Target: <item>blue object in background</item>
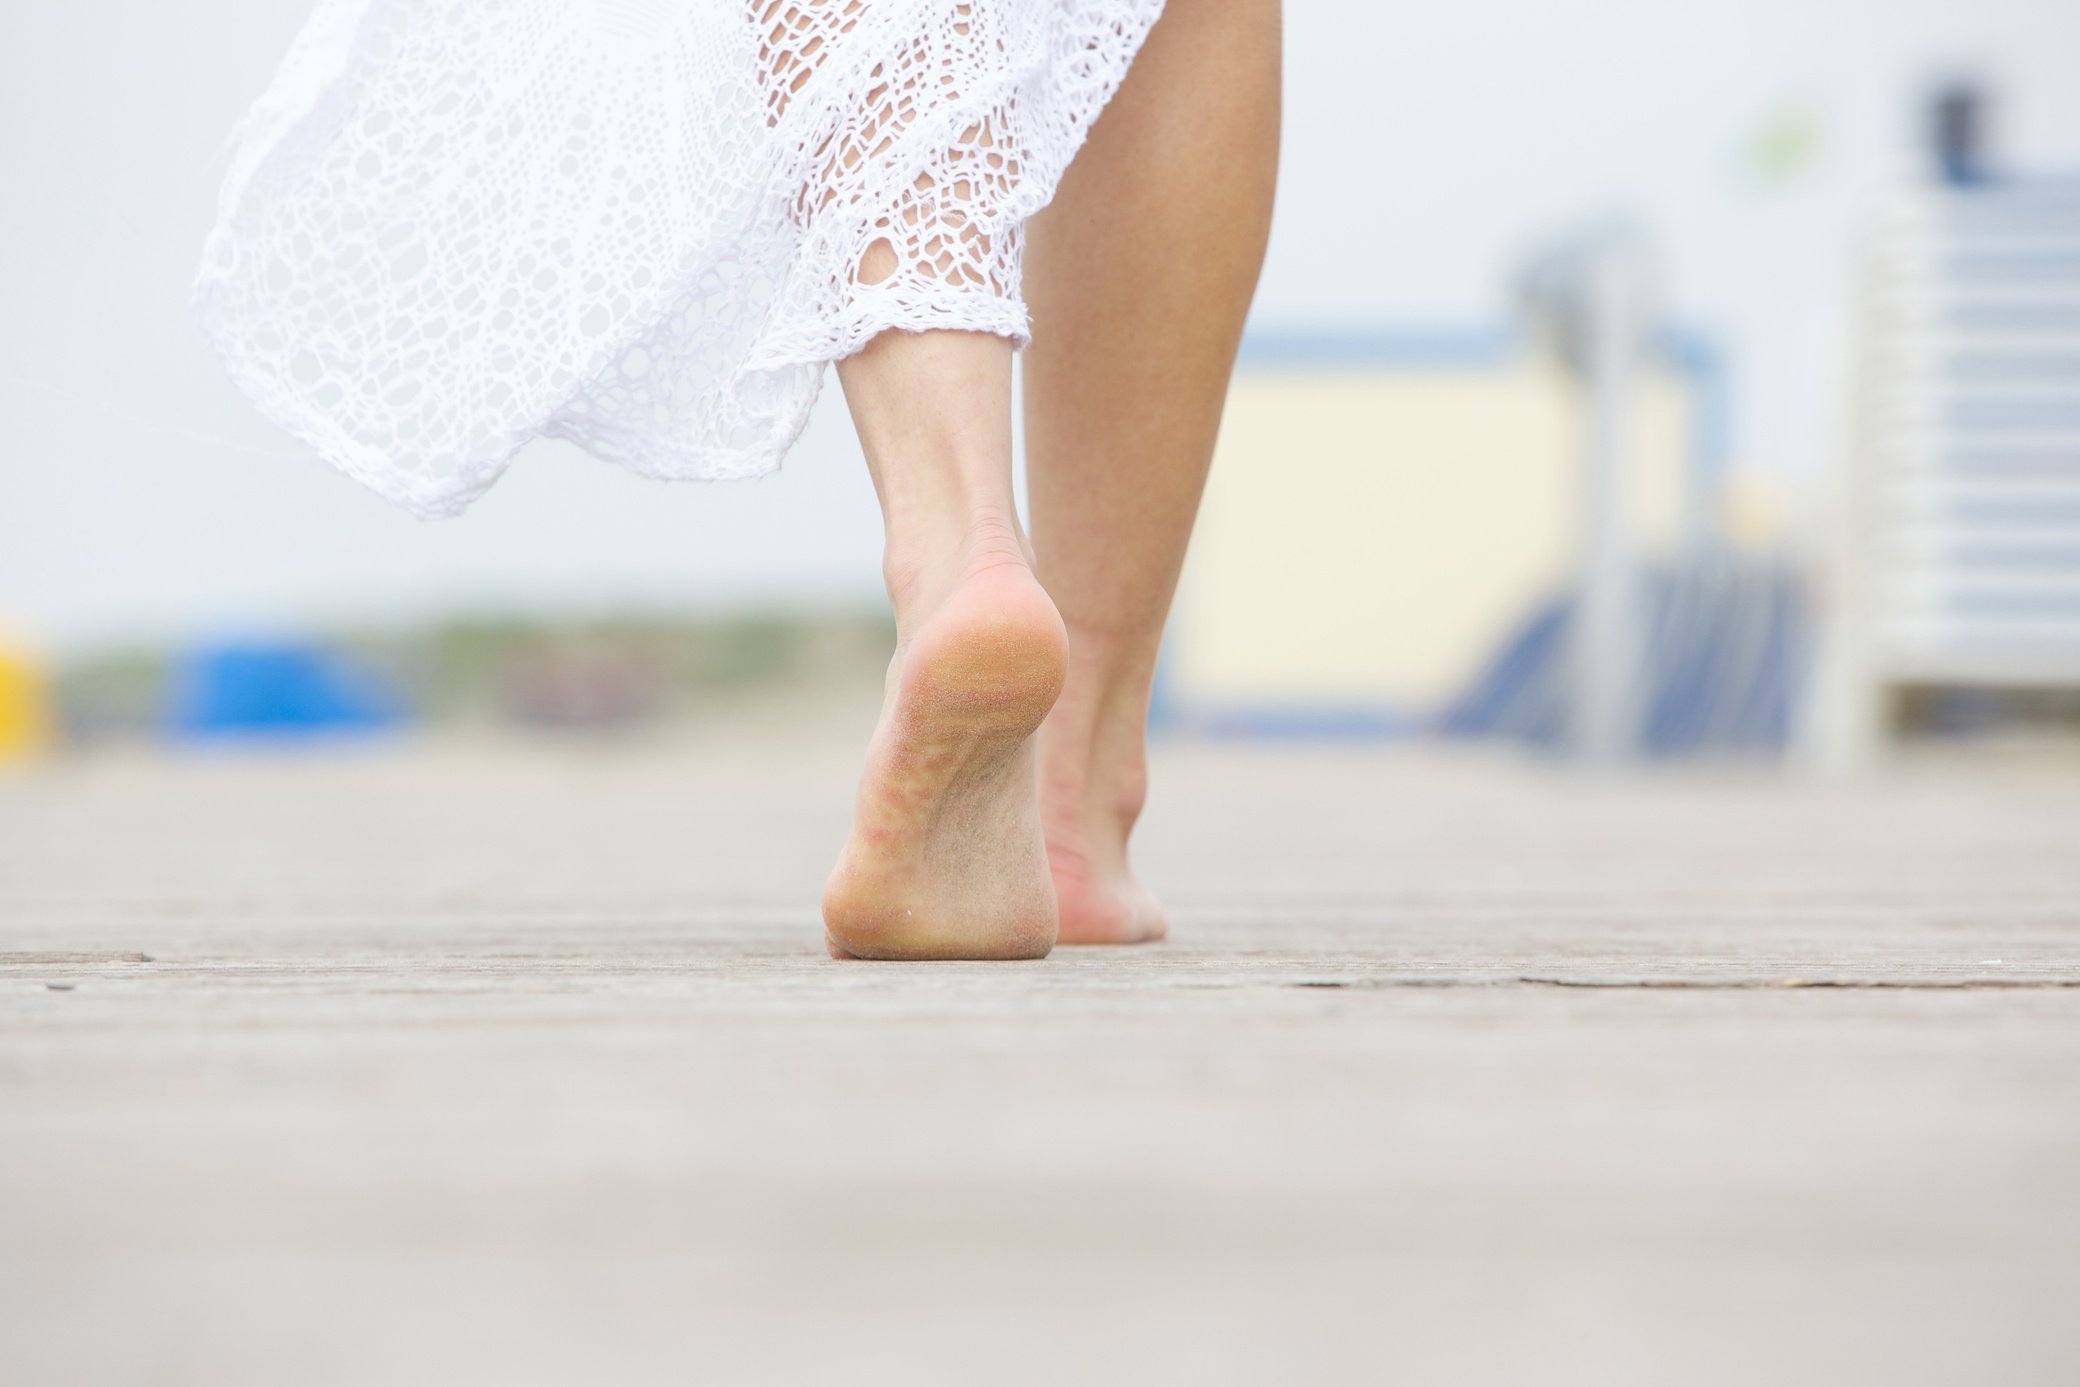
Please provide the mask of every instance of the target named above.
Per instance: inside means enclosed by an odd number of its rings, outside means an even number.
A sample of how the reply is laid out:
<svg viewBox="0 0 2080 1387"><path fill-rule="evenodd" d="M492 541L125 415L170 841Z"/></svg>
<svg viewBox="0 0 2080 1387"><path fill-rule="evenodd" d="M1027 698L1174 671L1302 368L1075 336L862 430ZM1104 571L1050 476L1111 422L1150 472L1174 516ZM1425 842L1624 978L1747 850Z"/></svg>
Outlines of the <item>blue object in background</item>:
<svg viewBox="0 0 2080 1387"><path fill-rule="evenodd" d="M282 640L214 643L189 650L177 659L169 690L166 724L169 734L180 740L254 735L273 736L373 732L393 727L405 720L403 701L382 677L348 658L313 643Z"/></svg>
<svg viewBox="0 0 2080 1387"><path fill-rule="evenodd" d="M1648 623L1643 640L1642 701L1636 751L1651 757L1703 752L1782 752L1790 742L1797 692L1803 675L1807 620L1797 574L1782 565L1723 557L1642 574L1641 599ZM1564 746L1573 725L1569 638L1573 601L1562 597L1532 617L1442 720L1438 729L1447 735L1504 737L1547 746Z"/></svg>

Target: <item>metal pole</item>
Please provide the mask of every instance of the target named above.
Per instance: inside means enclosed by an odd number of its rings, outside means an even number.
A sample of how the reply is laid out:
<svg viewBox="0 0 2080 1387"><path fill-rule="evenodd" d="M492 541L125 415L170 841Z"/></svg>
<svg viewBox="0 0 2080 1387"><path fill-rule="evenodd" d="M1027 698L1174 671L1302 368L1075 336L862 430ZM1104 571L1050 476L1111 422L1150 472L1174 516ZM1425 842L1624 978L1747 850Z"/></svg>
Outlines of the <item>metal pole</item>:
<svg viewBox="0 0 2080 1387"><path fill-rule="evenodd" d="M1628 238L1615 235L1601 239L1592 251L1588 271L1584 355L1586 403L1582 528L1577 608L1573 634L1574 749L1578 758L1590 764L1615 764L1638 750L1640 646L1635 540L1630 522L1634 415L1645 295L1637 254Z"/></svg>

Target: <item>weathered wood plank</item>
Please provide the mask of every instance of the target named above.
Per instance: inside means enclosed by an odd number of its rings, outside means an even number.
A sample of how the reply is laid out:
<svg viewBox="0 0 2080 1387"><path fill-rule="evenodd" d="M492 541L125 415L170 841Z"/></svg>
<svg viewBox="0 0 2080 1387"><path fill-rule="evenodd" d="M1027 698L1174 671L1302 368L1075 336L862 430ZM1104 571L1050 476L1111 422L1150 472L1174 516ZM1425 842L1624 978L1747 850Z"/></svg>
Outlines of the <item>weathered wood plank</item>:
<svg viewBox="0 0 2080 1387"><path fill-rule="evenodd" d="M819 954L813 893L843 825L850 755L816 746L779 757L704 743L568 752L430 746L360 758L99 760L0 783L0 1334L8 1381L213 1383L1029 1382L2062 1383L2080 1379L2080 779L2046 769L1932 769L1849 789L1733 772L1590 782L1499 759L1173 748L1160 763L1144 863L1176 907L1173 943L1011 965L835 965Z"/></svg>

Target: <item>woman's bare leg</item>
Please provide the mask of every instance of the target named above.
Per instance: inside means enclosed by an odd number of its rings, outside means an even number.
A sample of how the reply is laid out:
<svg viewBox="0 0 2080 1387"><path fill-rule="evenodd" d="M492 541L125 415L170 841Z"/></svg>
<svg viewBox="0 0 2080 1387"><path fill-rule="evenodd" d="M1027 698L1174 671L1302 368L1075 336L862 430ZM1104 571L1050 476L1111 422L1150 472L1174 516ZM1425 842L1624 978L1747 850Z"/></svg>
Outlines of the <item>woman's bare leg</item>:
<svg viewBox="0 0 2080 1387"><path fill-rule="evenodd" d="M1235 352L1268 237L1279 130L1280 18L1278 0L1173 0L1068 172L1052 205L1030 224L1024 276L1035 336L1023 362L1030 512L1038 575L1066 621L1070 644L1069 681L1040 736L1043 816L1064 942L1123 942L1160 937L1167 927L1161 906L1129 870L1126 841L1147 793L1144 732L1157 651L1209 464Z"/></svg>
<svg viewBox="0 0 2080 1387"><path fill-rule="evenodd" d="M880 958L1026 958L1044 955L1055 941L1056 914L1038 808L1033 734L1061 690L1068 654L1061 619L1032 572L1030 548L1019 526L1011 485L1011 345L1001 338L971 332L884 333L838 368L887 523L884 574L899 629L882 715L869 750L851 835L825 889L824 916L833 954Z"/></svg>

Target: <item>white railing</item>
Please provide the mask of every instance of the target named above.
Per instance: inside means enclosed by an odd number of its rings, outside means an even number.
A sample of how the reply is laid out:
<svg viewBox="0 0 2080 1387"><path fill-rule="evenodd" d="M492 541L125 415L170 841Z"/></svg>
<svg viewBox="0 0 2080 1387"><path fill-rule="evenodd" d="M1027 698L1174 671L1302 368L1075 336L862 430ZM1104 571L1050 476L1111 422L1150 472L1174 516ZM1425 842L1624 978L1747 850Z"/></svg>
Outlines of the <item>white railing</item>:
<svg viewBox="0 0 2080 1387"><path fill-rule="evenodd" d="M1888 742L1890 691L1902 685L2080 686L2080 182L1924 189L1905 197L1882 222L1867 251L1854 334L1855 374L1842 528L1835 575L1834 720L1823 746L1838 763L1865 759Z"/></svg>

